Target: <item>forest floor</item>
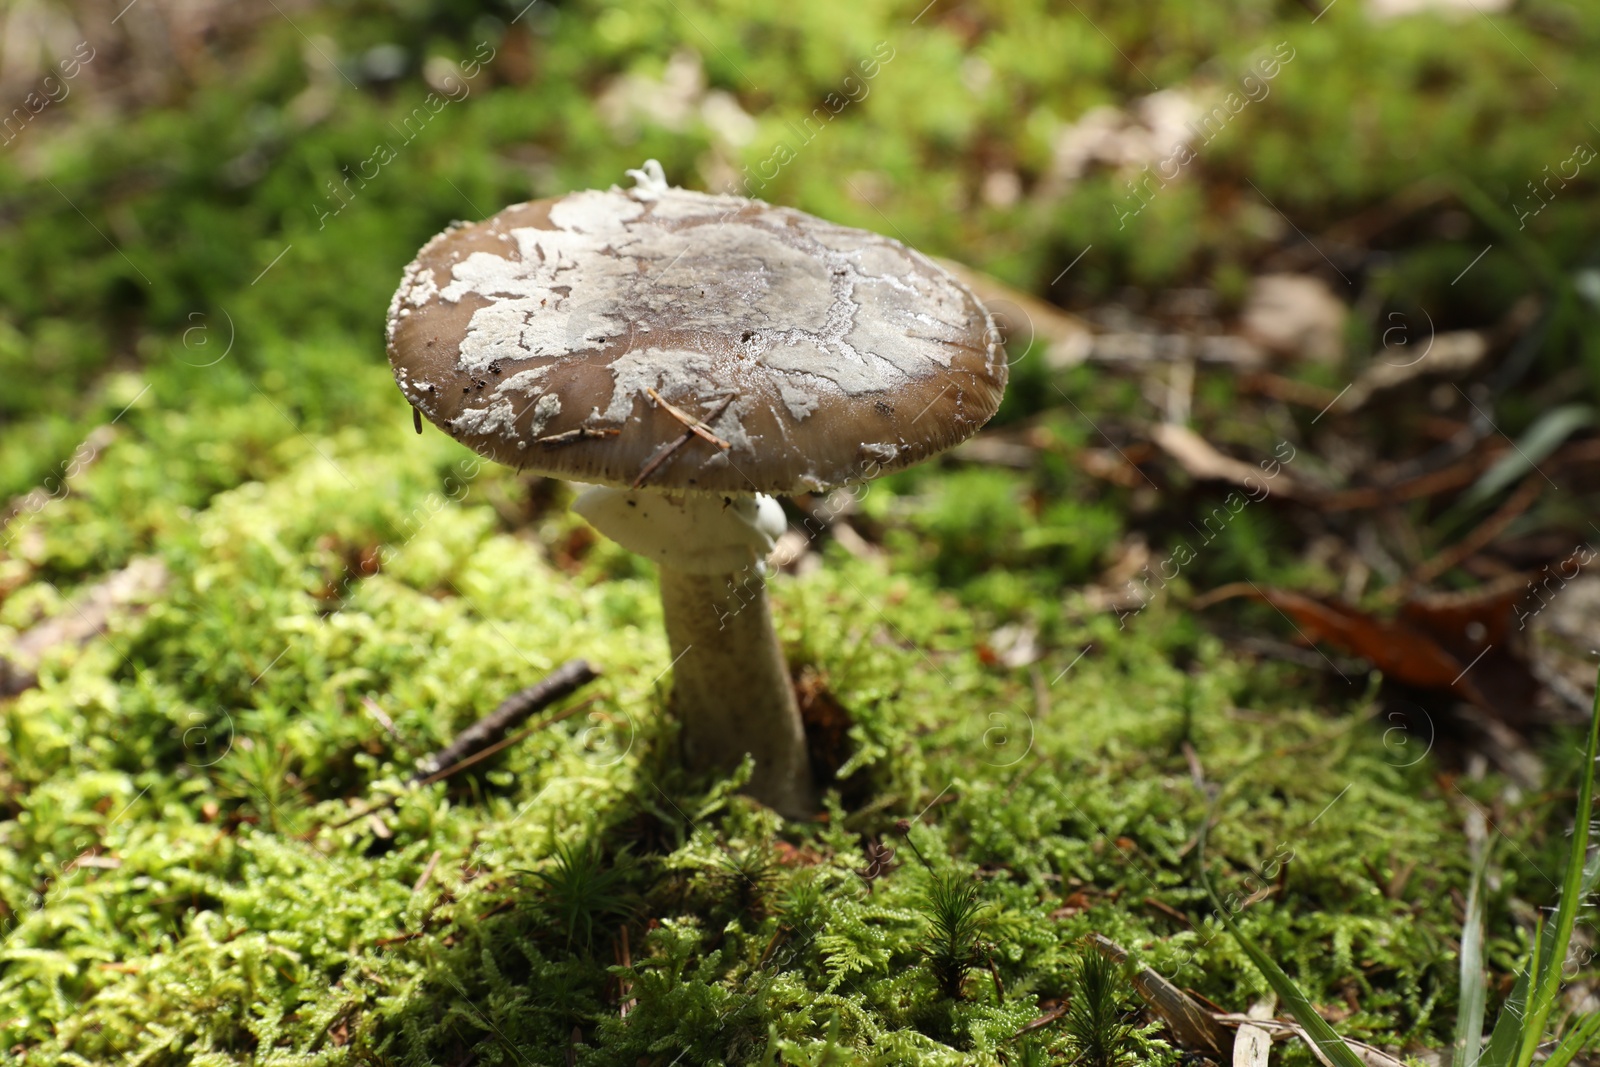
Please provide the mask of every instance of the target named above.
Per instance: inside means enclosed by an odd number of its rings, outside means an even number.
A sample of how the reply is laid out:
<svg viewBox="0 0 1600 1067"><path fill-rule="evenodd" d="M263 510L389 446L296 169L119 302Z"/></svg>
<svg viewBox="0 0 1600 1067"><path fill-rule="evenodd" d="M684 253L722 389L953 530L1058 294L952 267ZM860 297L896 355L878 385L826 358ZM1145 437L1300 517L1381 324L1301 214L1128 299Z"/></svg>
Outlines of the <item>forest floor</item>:
<svg viewBox="0 0 1600 1067"><path fill-rule="evenodd" d="M1464 902L1475 849L1491 848L1486 897L1491 1018L1559 881L1600 614L1596 393L1600 388L1600 134L1580 106L1600 97L1600 9L1551 3L1391 18L1383 5L1081 5L821 3L752 15L731 2L531 5L486 14L453 4L243 5L79 2L1 11L0 108L24 107L0 153L0 1059L25 1064L1067 1063L1082 957L1098 933L1217 1012L1282 1011L1204 894L1202 866L1235 918L1343 1033L1404 1055L1433 1056L1453 1035ZM418 437L383 356L383 317L403 265L443 225L525 199L611 184L652 156L679 185L749 194L885 233L960 264L1005 327L1013 384L991 427L942 459L831 497L797 498L770 593L831 790L817 821L789 822L677 762L654 572L569 514L570 488L488 464L433 430ZM403 787L416 763L511 695L576 657L601 673L491 759L418 790ZM1116 995L1141 1062L1175 1063L1191 1051L1128 982ZM1568 1003L1591 997L1593 967L1579 962Z"/></svg>

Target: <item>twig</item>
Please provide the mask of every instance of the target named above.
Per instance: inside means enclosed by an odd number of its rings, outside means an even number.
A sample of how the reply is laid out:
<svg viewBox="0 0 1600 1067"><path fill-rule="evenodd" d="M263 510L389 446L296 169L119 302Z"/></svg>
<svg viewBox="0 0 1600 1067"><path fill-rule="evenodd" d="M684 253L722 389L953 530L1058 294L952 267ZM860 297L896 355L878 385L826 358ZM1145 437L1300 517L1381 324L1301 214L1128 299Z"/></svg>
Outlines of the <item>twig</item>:
<svg viewBox="0 0 1600 1067"><path fill-rule="evenodd" d="M421 874L412 888L412 896L417 895L423 890L429 880L442 853L441 850L435 850L432 854Z"/></svg>
<svg viewBox="0 0 1600 1067"><path fill-rule="evenodd" d="M787 928L780 925L766 946L758 962L758 969L765 968L780 943L787 935ZM868 886L870 893L873 884L869 881Z"/></svg>
<svg viewBox="0 0 1600 1067"><path fill-rule="evenodd" d="M424 936L425 931L412 931L404 933L377 939L374 944L385 947L389 945L402 943L419 938Z"/></svg>
<svg viewBox="0 0 1600 1067"><path fill-rule="evenodd" d="M732 447L730 443L715 435L705 423L668 402L652 388L647 388L646 393L670 414L684 424L689 431L723 450L727 450ZM716 418L727 405L726 401L711 418Z"/></svg>
<svg viewBox="0 0 1600 1067"><path fill-rule="evenodd" d="M1181 748L1189 768L1191 779L1197 790L1203 795L1207 792L1208 786L1203 766L1197 752L1191 743L1186 740L1181 743Z"/></svg>
<svg viewBox="0 0 1600 1067"><path fill-rule="evenodd" d="M574 660L563 664L541 681L509 697L494 711L460 733L446 748L422 760L407 782L413 785L480 752L495 740L526 720L535 712L568 695L599 676L597 671L585 660Z"/></svg>
<svg viewBox="0 0 1600 1067"><path fill-rule="evenodd" d="M630 485L632 489L640 488L648 478L652 474L674 453L691 439L693 434L686 432L657 451L646 464Z"/></svg>
<svg viewBox="0 0 1600 1067"><path fill-rule="evenodd" d="M107 632L115 618L125 611L138 612L143 610L142 605L158 597L168 585L171 576L161 559L140 556L67 602L65 610L39 623L10 641L0 654L0 698L14 696L38 685L37 667L45 655L59 646L80 646Z"/></svg>
<svg viewBox="0 0 1600 1067"><path fill-rule="evenodd" d="M988 968L992 976L996 992L998 1004L1004 1005L1004 988L1001 976L994 958L991 946L984 945L984 953Z"/></svg>
<svg viewBox="0 0 1600 1067"><path fill-rule="evenodd" d="M507 737L456 763L417 782L417 787L425 787L452 776L516 743L537 731L564 720L593 703L596 698L591 697L534 725Z"/></svg>
<svg viewBox="0 0 1600 1067"><path fill-rule="evenodd" d="M1414 585L1425 585L1484 548L1499 536L1511 522L1529 508L1542 493L1541 475L1529 475L1515 494L1465 538L1418 567L1406 582L1398 583L1396 588L1402 590Z"/></svg>
<svg viewBox="0 0 1600 1067"><path fill-rule="evenodd" d="M625 1019L632 1010L637 1007L637 999L630 996L632 989L631 979L620 977L618 982L620 1004L619 1009L620 1018ZM621 968L631 969L632 964L627 923L622 923L620 930L620 943L618 947Z"/></svg>
<svg viewBox="0 0 1600 1067"><path fill-rule="evenodd" d="M466 759L415 783L415 788L423 788L450 777L474 765L519 742L536 732L570 717L594 702L594 698L589 698L513 735L509 736ZM396 793L369 805L348 817L330 825L328 829L339 829L367 816L394 806L403 794Z"/></svg>
<svg viewBox="0 0 1600 1067"><path fill-rule="evenodd" d="M1054 1007L1022 1026L1014 1036L1019 1037L1025 1034L1040 1030L1052 1024L1062 1018L1068 1010L1067 1002L1061 1002Z"/></svg>
<svg viewBox="0 0 1600 1067"><path fill-rule="evenodd" d="M631 488L637 489L675 452L696 435L692 428L685 431L683 435L670 442L657 451L644 466L631 484ZM707 416L707 420L713 420L720 416L731 403L734 398L731 393Z"/></svg>
<svg viewBox="0 0 1600 1067"><path fill-rule="evenodd" d="M1382 485L1332 491L1315 502L1322 510L1330 512L1373 509L1384 505L1432 496L1470 484L1488 467L1499 453L1485 449L1479 452L1462 454L1448 465L1407 478L1397 478Z"/></svg>
<svg viewBox="0 0 1600 1067"><path fill-rule="evenodd" d="M376 701L370 695L360 698L363 706L394 740L404 745L404 740L392 719Z"/></svg>
<svg viewBox="0 0 1600 1067"><path fill-rule="evenodd" d="M509 899L500 902L487 911L476 916L477 922L482 922L515 906L516 900Z"/></svg>
<svg viewBox="0 0 1600 1067"><path fill-rule="evenodd" d="M536 732L571 716L590 702L581 702L526 729L492 744L486 744L490 738L522 721L541 708L560 699L600 675L584 660L573 660L563 665L540 682L507 698L495 711L464 731L445 749L423 761L418 770L406 783L408 788L422 788L454 775ZM327 829L340 829L369 815L393 806L402 794L397 793L362 808L344 819L329 825ZM477 746L484 747L428 775L424 770L431 765L437 765Z"/></svg>
<svg viewBox="0 0 1600 1067"><path fill-rule="evenodd" d="M536 439L536 443L548 449L555 448L578 442L582 440L617 436L622 431L614 428L595 429L587 427L579 427L574 429Z"/></svg>
<svg viewBox="0 0 1600 1067"><path fill-rule="evenodd" d="M1147 896L1142 900L1145 905L1159 912L1188 929L1193 929L1193 924L1189 917L1179 910L1151 896Z"/></svg>

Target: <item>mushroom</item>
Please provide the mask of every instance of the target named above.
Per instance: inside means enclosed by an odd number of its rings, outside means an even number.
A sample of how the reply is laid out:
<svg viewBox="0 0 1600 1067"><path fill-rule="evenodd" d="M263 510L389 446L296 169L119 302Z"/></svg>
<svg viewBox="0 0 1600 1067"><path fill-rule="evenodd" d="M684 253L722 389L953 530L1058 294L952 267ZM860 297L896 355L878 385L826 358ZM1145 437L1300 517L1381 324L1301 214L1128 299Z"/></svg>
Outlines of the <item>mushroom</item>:
<svg viewBox="0 0 1600 1067"><path fill-rule="evenodd" d="M1007 370L992 322L979 300L943 268L897 241L754 200L669 187L654 159L634 172L635 188L580 192L511 206L479 224L454 224L423 247L404 275L388 315L388 353L398 385L413 407L454 438L493 460L545 475L590 484L573 507L602 534L657 563L673 676L671 700L688 762L697 769L730 769L750 754L755 764L747 792L788 816L814 814L817 795L791 679L771 620L763 562L786 523L774 496L819 492L907 467L970 436L994 414Z"/></svg>

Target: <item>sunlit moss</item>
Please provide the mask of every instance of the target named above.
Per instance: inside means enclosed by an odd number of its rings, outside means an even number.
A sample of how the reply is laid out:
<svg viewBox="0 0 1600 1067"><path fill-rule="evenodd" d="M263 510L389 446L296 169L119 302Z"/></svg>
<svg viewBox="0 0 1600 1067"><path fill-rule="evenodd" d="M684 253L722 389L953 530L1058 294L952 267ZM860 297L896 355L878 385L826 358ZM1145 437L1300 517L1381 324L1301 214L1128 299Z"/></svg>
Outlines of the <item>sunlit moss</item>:
<svg viewBox="0 0 1600 1067"><path fill-rule="evenodd" d="M619 178L649 154L689 185L741 180L882 41L895 58L756 195L902 236L1039 290L1089 244L1061 300L1207 274L1234 301L1278 218L1256 203L1181 185L1122 227L1123 176L1096 174L1062 197L986 203L984 168L1013 168L1030 195L1045 178L1058 129L1096 104L1128 104L1158 85L1220 83L1261 48L1291 39L1297 57L1198 163L1222 186L1246 172L1276 204L1334 221L1447 165L1508 189L1564 156L1598 68L1580 62L1596 16L1573 8L1571 32L1539 38L1507 21L1373 23L1343 6L1312 27L1256 3L1087 8L1135 57L1044 3L995 6L973 20L842 1L816 5L535 6L518 29L442 4L404 19L372 8L303 14L348 53L397 42L413 68L386 96L333 85L337 107L307 120L304 38L278 22L176 108L95 116L1 159L0 497L52 487L0 545L0 641L62 611L81 589L140 555L160 558L172 577L161 599L87 646L47 656L40 687L0 704L0 1052L30 1064L452 1063L622 1063L819 1061L829 1049L886 1063L1038 1062L1011 1035L1073 986L1082 936L1099 931L1218 1003L1242 1010L1267 987L1206 910L1190 864L1203 798L1194 774L1225 787L1209 862L1248 930L1325 1006L1351 1008L1346 1033L1437 1045L1452 1014L1456 893L1467 881L1457 791L1351 687L1231 656L1173 597L1236 576L1314 584L1311 569L1280 560L1272 514L1248 509L1167 590L1121 615L1086 605L1079 588L1121 557L1126 513L1172 505L1084 475L1076 454L1114 444L1138 383L1033 357L1019 367L1002 423L1038 417L1040 469L924 468L878 485L853 517L888 553L861 561L821 536L822 570L773 583L778 622L793 659L818 669L854 721L826 823L784 830L721 784L682 775L661 706L667 653L650 569L611 544L589 545L557 494L480 463L437 433L416 437L382 360L382 316L402 263L449 219ZM520 742L478 774L403 795L377 832L351 805L396 791L415 761L521 686L575 655L603 669L579 713ZM595 111L593 96L626 72L656 78L688 41L709 84L752 112L758 132L743 149L721 142L703 116L620 134ZM465 58L483 40L527 55L432 124L325 226L326 184L363 158L428 91L413 70L430 53ZM984 958L953 999L927 965L924 879L893 855L898 819L980 888ZM1550 844L1536 803L1504 823L1517 842L1490 902L1491 964L1511 963L1513 909L1547 899ZM581 939L540 888L559 854L590 856L639 910L565 902L588 921ZM1475 251L1443 238L1421 243L1397 272L1412 300L1441 294ZM1583 255L1594 199L1569 196L1539 221L1563 263ZM1486 262L1462 284L1495 313L1522 290L1512 259ZM35 178L143 240L118 252ZM1232 387L1202 382L1195 408L1226 418ZM100 425L108 441L63 483L76 449ZM1245 426L1226 438L1275 444L1273 427ZM1519 52L1570 89L1553 98ZM1026 632L1038 661L1004 666ZM625 920L633 969L618 969Z"/></svg>

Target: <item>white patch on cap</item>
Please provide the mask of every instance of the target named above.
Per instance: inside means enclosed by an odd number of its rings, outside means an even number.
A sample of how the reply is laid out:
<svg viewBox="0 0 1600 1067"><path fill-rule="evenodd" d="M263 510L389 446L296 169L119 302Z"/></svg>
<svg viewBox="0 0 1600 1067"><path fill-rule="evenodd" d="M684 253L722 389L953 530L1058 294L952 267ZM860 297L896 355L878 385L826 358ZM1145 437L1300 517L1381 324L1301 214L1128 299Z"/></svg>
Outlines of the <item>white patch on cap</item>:
<svg viewBox="0 0 1600 1067"><path fill-rule="evenodd" d="M674 188L654 199L650 215L653 220L674 221L707 218L719 221L740 210L751 205L752 201L732 195L712 195Z"/></svg>
<svg viewBox="0 0 1600 1067"><path fill-rule="evenodd" d="M718 417L709 424L712 432L730 444L732 451L747 454L753 452L752 440L744 427L744 421L748 413L755 405L754 397L741 397L735 399ZM726 453L719 452L720 456L725 459ZM719 457L714 454L713 461Z"/></svg>
<svg viewBox="0 0 1600 1067"><path fill-rule="evenodd" d="M549 364L523 370L504 379L496 389L496 395L507 395L515 393L531 394L535 392L551 369Z"/></svg>
<svg viewBox="0 0 1600 1067"><path fill-rule="evenodd" d="M553 393L548 393L539 397L533 408L533 414L529 430L531 436L536 437L543 435L544 430L550 420L560 413L561 409L560 397Z"/></svg>
<svg viewBox="0 0 1600 1067"><path fill-rule="evenodd" d="M888 378L852 348L835 355L818 342L799 336L789 343L769 347L761 356L762 364L784 376L786 380L797 382L797 387L803 389L808 385L814 388L831 384L835 390L853 396L887 390L904 379L890 367L894 377Z"/></svg>
<svg viewBox="0 0 1600 1067"><path fill-rule="evenodd" d="M881 463L890 463L899 455L900 447L891 443L864 443L860 445L859 451L868 457Z"/></svg>
<svg viewBox="0 0 1600 1067"><path fill-rule="evenodd" d="M421 307L439 294L439 290L432 269L418 269L414 278L410 279L411 283L405 297L406 302L413 307ZM405 314L407 309L402 309L401 313Z"/></svg>
<svg viewBox="0 0 1600 1067"><path fill-rule="evenodd" d="M694 351L651 347L627 352L609 364L614 377L614 387L609 406L597 416L601 421L615 424L623 422L631 414L636 398L646 396L646 389L653 389L673 403L684 403L696 397L713 398L727 393L726 384L719 386L714 357Z"/></svg>
<svg viewBox="0 0 1600 1067"><path fill-rule="evenodd" d="M626 223L637 218L645 212L645 204L613 189L608 191L588 190L564 197L552 205L549 214L550 222L556 227L555 231L533 231L539 233L557 233L565 231L594 235L626 233ZM520 239L524 231L514 231Z"/></svg>
<svg viewBox="0 0 1600 1067"><path fill-rule="evenodd" d="M786 382L779 385L781 398L795 421L802 421L819 407L819 399L816 394L808 392Z"/></svg>
<svg viewBox="0 0 1600 1067"><path fill-rule="evenodd" d="M779 209L735 222L730 216L753 202L668 188L647 199L615 189L573 194L554 203L548 212L552 229L512 228L518 259L477 251L452 265L450 281L436 292L449 303L473 293L489 302L474 313L460 348L459 369L475 376L500 360L534 357L561 358L602 349L642 320L666 311L687 317L684 326L740 340L773 377L796 419L815 409L818 388L830 387L851 396L880 392L949 365L950 354L911 335L955 334L964 318L963 292L951 283L906 276L905 252L883 239L821 224L791 225L800 214ZM608 415L632 404L626 366L614 369L619 391L607 407ZM903 293L932 304L941 315L904 307Z"/></svg>
<svg viewBox="0 0 1600 1067"><path fill-rule="evenodd" d="M515 407L509 399L495 399L488 407L464 410L450 422L459 433L481 436L496 434L506 437L515 437Z"/></svg>

